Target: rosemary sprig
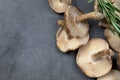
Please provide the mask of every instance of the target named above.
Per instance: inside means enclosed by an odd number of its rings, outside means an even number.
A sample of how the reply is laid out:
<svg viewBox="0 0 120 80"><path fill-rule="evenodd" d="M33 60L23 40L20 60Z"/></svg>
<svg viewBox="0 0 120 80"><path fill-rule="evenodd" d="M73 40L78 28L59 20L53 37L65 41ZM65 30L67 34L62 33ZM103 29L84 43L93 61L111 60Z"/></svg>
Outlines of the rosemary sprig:
<svg viewBox="0 0 120 80"><path fill-rule="evenodd" d="M120 12L120 9L116 8L112 3L111 0L97 0L99 9L100 9L100 11L104 16L106 18L108 25L109 23L110 28L114 34L117 33L117 34L120 38L120 17L114 12ZM87 2L91 2L94 0L90 0Z"/></svg>
<svg viewBox="0 0 120 80"><path fill-rule="evenodd" d="M94 0L88 0L88 3L90 3Z"/></svg>
<svg viewBox="0 0 120 80"><path fill-rule="evenodd" d="M114 12L120 12L120 10L114 6L110 0L96 0L98 1L98 5L100 9L101 13L102 12L106 19L108 24L110 25L110 28L114 34L117 33L117 34L120 38L120 17Z"/></svg>

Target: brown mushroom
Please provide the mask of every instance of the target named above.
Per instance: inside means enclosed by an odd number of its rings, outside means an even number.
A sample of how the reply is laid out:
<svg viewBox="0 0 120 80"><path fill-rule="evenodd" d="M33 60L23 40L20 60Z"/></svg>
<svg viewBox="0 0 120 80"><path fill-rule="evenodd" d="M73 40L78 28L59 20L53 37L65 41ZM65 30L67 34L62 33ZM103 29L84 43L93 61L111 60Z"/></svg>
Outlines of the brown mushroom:
<svg viewBox="0 0 120 80"><path fill-rule="evenodd" d="M78 22L76 21L76 17L83 15L83 13L79 10L76 8L72 6L69 6L65 13L65 20L58 20L58 25L62 26L62 29L59 29L59 30L56 37L57 39L57 45L59 49L63 52L65 52L77 49L81 46L86 44L88 42L89 38L88 29L89 31L89 25L87 21L86 20Z"/></svg>
<svg viewBox="0 0 120 80"><path fill-rule="evenodd" d="M117 58L117 62L118 68L120 71L120 53L118 53Z"/></svg>
<svg viewBox="0 0 120 80"><path fill-rule="evenodd" d="M69 32L69 35L73 37L81 37L85 36L88 32L89 28L89 25L86 19L91 18L95 19L102 18L104 17L99 13L98 12L94 12L83 14L84 13L79 10L80 9L75 8L77 7L69 6L66 11L65 14L65 21L64 22L66 26L68 31L65 32Z"/></svg>
<svg viewBox="0 0 120 80"><path fill-rule="evenodd" d="M120 0L115 0L116 1L112 4L117 8L120 9ZM120 16L120 13L118 12L115 13L119 16Z"/></svg>
<svg viewBox="0 0 120 80"><path fill-rule="evenodd" d="M104 40L100 38L94 38L92 39L85 45L80 48L78 52L76 60L77 64L84 73L88 76L94 78L102 76L109 72L111 70L112 64L111 56L114 54L112 50L108 48L110 47L109 46L108 43Z"/></svg>
<svg viewBox="0 0 120 80"><path fill-rule="evenodd" d="M120 52L120 40L119 35L118 37L116 33L112 34L114 33L109 29L105 29L104 34L106 38L110 45L115 51Z"/></svg>
<svg viewBox="0 0 120 80"><path fill-rule="evenodd" d="M72 6L69 6L65 13L65 20L66 24L65 22L67 29L70 31L68 31L70 35L70 36L75 37L81 37L85 36L88 32L89 28L89 25L87 21L85 20L86 21L81 21L77 22L76 18L84 14L78 9Z"/></svg>
<svg viewBox="0 0 120 80"><path fill-rule="evenodd" d="M89 34L86 34L84 37L80 38L69 38L69 37L64 28L60 27L60 28L57 33L56 36L57 43L57 47L63 52L65 52L77 49L81 46L86 44L88 42L89 38Z"/></svg>
<svg viewBox="0 0 120 80"><path fill-rule="evenodd" d="M116 70L111 70L110 72L103 76L98 78L97 80L120 80L120 71Z"/></svg>
<svg viewBox="0 0 120 80"><path fill-rule="evenodd" d="M59 13L64 13L69 5L72 3L72 0L48 0L51 8L56 12Z"/></svg>

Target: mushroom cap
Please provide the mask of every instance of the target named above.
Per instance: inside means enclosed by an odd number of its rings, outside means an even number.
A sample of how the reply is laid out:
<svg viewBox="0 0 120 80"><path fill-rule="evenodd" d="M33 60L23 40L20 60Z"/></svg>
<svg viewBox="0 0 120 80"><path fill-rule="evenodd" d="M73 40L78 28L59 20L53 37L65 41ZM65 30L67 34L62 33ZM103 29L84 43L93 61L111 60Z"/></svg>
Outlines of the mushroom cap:
<svg viewBox="0 0 120 80"><path fill-rule="evenodd" d="M118 69L120 70L120 53L118 53L117 60Z"/></svg>
<svg viewBox="0 0 120 80"><path fill-rule="evenodd" d="M65 13L65 17L66 27L68 28L69 32L69 34L73 37L81 37L85 36L88 32L89 28L89 24L88 24L87 20L85 20L81 22L77 22L76 18L77 20L77 16L78 17L82 15L84 14L80 11L80 10L75 7L71 6L69 6L66 11Z"/></svg>
<svg viewBox="0 0 120 80"><path fill-rule="evenodd" d="M120 0L115 0L116 1L112 4L117 8L120 9ZM119 16L120 16L120 13L118 12L115 13Z"/></svg>
<svg viewBox="0 0 120 80"><path fill-rule="evenodd" d="M48 0L49 2L50 7L56 12L59 13L64 13L69 5L72 3L72 0Z"/></svg>
<svg viewBox="0 0 120 80"><path fill-rule="evenodd" d="M98 80L120 80L120 72L117 70L111 70L109 73L97 79Z"/></svg>
<svg viewBox="0 0 120 80"><path fill-rule="evenodd" d="M89 34L86 34L84 37L80 38L73 38L69 39L68 35L65 30L60 27L56 35L57 45L58 48L63 52L65 52L77 49L81 46L86 44L88 42L89 38Z"/></svg>
<svg viewBox="0 0 120 80"><path fill-rule="evenodd" d="M77 64L84 73L88 76L94 78L102 76L110 71L112 66L112 62L111 57L113 54L112 50L111 52L104 52L104 50L108 50L109 49L109 45L108 44L105 40L98 38L94 38L90 40L86 45L81 47L78 52L76 60Z"/></svg>
<svg viewBox="0 0 120 80"><path fill-rule="evenodd" d="M106 38L110 45L115 51L120 52L120 38L116 35L118 34L113 34L113 32L109 29L105 29L104 34Z"/></svg>

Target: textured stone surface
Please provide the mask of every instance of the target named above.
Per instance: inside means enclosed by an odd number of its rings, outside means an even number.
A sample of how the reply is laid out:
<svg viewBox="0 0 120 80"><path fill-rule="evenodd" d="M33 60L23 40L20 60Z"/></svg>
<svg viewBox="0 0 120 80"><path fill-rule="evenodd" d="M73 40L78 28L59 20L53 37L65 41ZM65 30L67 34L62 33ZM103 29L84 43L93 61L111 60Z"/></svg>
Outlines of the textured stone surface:
<svg viewBox="0 0 120 80"><path fill-rule="evenodd" d="M75 59L76 53L77 51L66 54L61 53L56 47L55 40L55 35L59 27L55 22L59 19L63 19L63 16L52 11L48 4L48 0L0 0L0 80L94 80L85 76L77 66L76 63ZM93 7L92 4L86 4L87 0L73 0L73 5L75 5L80 8L83 12L88 12L92 11ZM90 27L95 28L90 30L91 36L94 37L103 37L103 31L101 28L97 27L97 22L89 20L89 24L90 22Z"/></svg>

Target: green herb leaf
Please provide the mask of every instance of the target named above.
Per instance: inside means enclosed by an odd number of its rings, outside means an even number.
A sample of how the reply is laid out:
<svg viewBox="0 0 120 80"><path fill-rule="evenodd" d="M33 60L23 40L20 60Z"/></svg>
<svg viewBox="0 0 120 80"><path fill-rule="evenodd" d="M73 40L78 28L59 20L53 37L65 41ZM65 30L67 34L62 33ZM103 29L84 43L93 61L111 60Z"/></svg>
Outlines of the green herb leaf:
<svg viewBox="0 0 120 80"><path fill-rule="evenodd" d="M94 0L88 0L87 4L88 2L88 4L92 2Z"/></svg>
<svg viewBox="0 0 120 80"><path fill-rule="evenodd" d="M113 33L117 33L117 34L120 38L120 17L114 12L120 12L120 9L119 9L114 6L110 0L96 0L98 1L98 5L100 9L101 13L103 13L103 15L104 15L106 19L108 24L110 25L110 29L111 29ZM114 29L113 30L113 28L114 28Z"/></svg>

